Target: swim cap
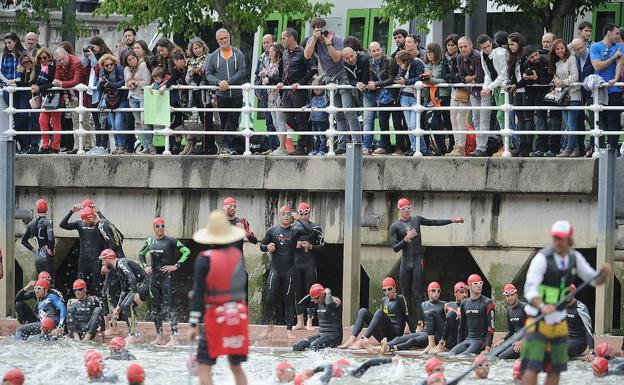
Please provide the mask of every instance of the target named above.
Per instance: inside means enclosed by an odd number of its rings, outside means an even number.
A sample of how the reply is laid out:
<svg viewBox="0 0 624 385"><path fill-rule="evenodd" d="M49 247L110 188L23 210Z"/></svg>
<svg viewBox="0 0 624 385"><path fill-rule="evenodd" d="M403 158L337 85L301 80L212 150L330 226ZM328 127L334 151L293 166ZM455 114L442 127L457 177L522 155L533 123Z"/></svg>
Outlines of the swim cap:
<svg viewBox="0 0 624 385"><path fill-rule="evenodd" d="M298 211L306 210L310 210L310 206L309 204L305 202L301 202L298 206Z"/></svg>
<svg viewBox="0 0 624 385"><path fill-rule="evenodd" d="M482 281L482 278L477 274L474 274L470 275L467 281L468 285L469 286L470 286L475 282Z"/></svg>
<svg viewBox="0 0 624 385"><path fill-rule="evenodd" d="M24 373L18 368L11 368L4 374L3 381L7 381L13 385L23 385L25 378Z"/></svg>
<svg viewBox="0 0 624 385"><path fill-rule="evenodd" d="M294 377L293 384L296 385L303 385L308 378L305 374L300 374Z"/></svg>
<svg viewBox="0 0 624 385"><path fill-rule="evenodd" d="M441 287L439 283L435 281L432 281L428 286L427 290L430 291L432 289L441 289Z"/></svg>
<svg viewBox="0 0 624 385"><path fill-rule="evenodd" d="M153 226L158 225L164 225L165 223L164 219L160 217L158 217L153 220Z"/></svg>
<svg viewBox="0 0 624 385"><path fill-rule="evenodd" d="M50 285L49 281L45 279L38 279L35 284L34 286L37 287L37 286L42 287L46 289L49 289Z"/></svg>
<svg viewBox="0 0 624 385"><path fill-rule="evenodd" d="M324 290L325 290L323 286L317 283L311 286L309 292L311 298L317 298L321 296L324 292Z"/></svg>
<svg viewBox="0 0 624 385"><path fill-rule="evenodd" d="M282 213L292 213L292 211L289 205L286 204L281 207L280 206L279 212Z"/></svg>
<svg viewBox="0 0 624 385"><path fill-rule="evenodd" d="M404 207L411 206L411 202L406 198L400 198L397 203L397 207L400 209Z"/></svg>
<svg viewBox="0 0 624 385"><path fill-rule="evenodd" d="M596 349L596 353L598 357L610 357L612 354L612 347L607 343L602 343L598 345Z"/></svg>
<svg viewBox="0 0 624 385"><path fill-rule="evenodd" d="M480 365L491 362L488 360L486 355L481 354L481 355L476 356L473 362L473 364L478 365Z"/></svg>
<svg viewBox="0 0 624 385"><path fill-rule="evenodd" d="M276 375L279 381L283 382L286 381L286 373L289 372L294 372L295 370L294 366L289 362L285 361L279 363L276 368Z"/></svg>
<svg viewBox="0 0 624 385"><path fill-rule="evenodd" d="M106 249L101 252L99 259L103 259L110 260L117 258L117 256L113 250L111 249Z"/></svg>
<svg viewBox="0 0 624 385"><path fill-rule="evenodd" d="M603 357L599 357L594 360L592 367L595 373L596 372L602 374L607 373L609 368L608 365L608 360Z"/></svg>
<svg viewBox="0 0 624 385"><path fill-rule="evenodd" d="M103 368L103 364L101 360L97 359L93 359L88 362L86 366L87 370L87 373L90 378L98 377L102 376Z"/></svg>
<svg viewBox="0 0 624 385"><path fill-rule="evenodd" d="M228 197L224 199L223 204L224 207L232 205L237 205L237 201L232 197Z"/></svg>
<svg viewBox="0 0 624 385"><path fill-rule="evenodd" d="M342 358L344 359L339 359L334 362L333 366L333 370L332 377L336 377L337 378L341 377L345 375L345 370L343 370L349 366L350 366L350 362L346 359Z"/></svg>
<svg viewBox="0 0 624 385"><path fill-rule="evenodd" d="M92 208L88 207L86 207L82 209L80 215L82 220L85 221L95 216L95 212Z"/></svg>
<svg viewBox="0 0 624 385"><path fill-rule="evenodd" d="M40 272L37 279L44 279L51 280L51 275L47 271L43 271L41 272Z"/></svg>
<svg viewBox="0 0 624 385"><path fill-rule="evenodd" d="M94 349L90 349L86 351L85 350L84 358L85 364L85 368L89 362L93 360L101 360L103 357L103 355L97 351L93 350Z"/></svg>
<svg viewBox="0 0 624 385"><path fill-rule="evenodd" d="M127 371L127 376L128 382L132 384L135 383L140 383L144 381L145 379L145 373L143 367L138 363L133 363L128 366Z"/></svg>
<svg viewBox="0 0 624 385"><path fill-rule="evenodd" d="M120 350L125 348L126 347L126 343L124 339L123 338L118 336L112 339L109 346L114 349L116 350Z"/></svg>
<svg viewBox="0 0 624 385"><path fill-rule="evenodd" d="M509 283L504 286L503 291L504 292L513 291L511 290L517 291L517 289L514 284Z"/></svg>
<svg viewBox="0 0 624 385"><path fill-rule="evenodd" d="M427 374L427 375L431 375L434 371L435 370L443 366L443 362L438 359L434 357L426 361L425 366L425 370Z"/></svg>
<svg viewBox="0 0 624 385"><path fill-rule="evenodd" d="M454 293L455 293L459 291L465 290L467 289L467 285L463 282L457 282L454 286Z"/></svg>
<svg viewBox="0 0 624 385"><path fill-rule="evenodd" d="M382 282L382 288L387 287L389 287L396 288L396 284L395 280L391 277L386 277Z"/></svg>
<svg viewBox="0 0 624 385"><path fill-rule="evenodd" d="M42 213L48 211L48 202L44 199L40 199L36 201L35 207L38 213Z"/></svg>
<svg viewBox="0 0 624 385"><path fill-rule="evenodd" d="M86 199L82 201L81 207L84 208L89 207L95 204L94 203L91 199Z"/></svg>
<svg viewBox="0 0 624 385"><path fill-rule="evenodd" d="M55 326L55 322L52 318L48 317L44 317L40 322L42 330L46 332L48 332L54 330Z"/></svg>
<svg viewBox="0 0 624 385"><path fill-rule="evenodd" d="M73 285L73 289L81 289L86 287L86 283L85 281L81 279L78 279L74 281Z"/></svg>
<svg viewBox="0 0 624 385"><path fill-rule="evenodd" d="M430 375L427 380L427 385L431 385L441 381L447 381L443 372L435 372Z"/></svg>
<svg viewBox="0 0 624 385"><path fill-rule="evenodd" d="M513 368L513 376L514 380L521 380L522 378L521 364L521 360L518 360L514 363Z"/></svg>
<svg viewBox="0 0 624 385"><path fill-rule="evenodd" d="M567 239L573 235L573 228L571 224L567 221L559 220L552 225L551 230L551 235L556 238Z"/></svg>

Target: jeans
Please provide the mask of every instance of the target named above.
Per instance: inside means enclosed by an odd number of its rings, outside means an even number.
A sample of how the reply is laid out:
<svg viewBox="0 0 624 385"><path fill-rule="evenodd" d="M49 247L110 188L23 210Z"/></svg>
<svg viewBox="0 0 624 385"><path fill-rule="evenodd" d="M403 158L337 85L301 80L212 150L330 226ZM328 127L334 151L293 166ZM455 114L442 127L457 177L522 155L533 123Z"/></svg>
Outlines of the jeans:
<svg viewBox="0 0 624 385"><path fill-rule="evenodd" d="M363 115L364 119L364 132L373 132L376 115L376 111L364 111ZM363 92L363 107L378 107L377 99L378 93L376 92ZM363 147L367 149L372 149L373 138L373 134L368 135L364 135L363 140L364 145Z"/></svg>
<svg viewBox="0 0 624 385"><path fill-rule="evenodd" d="M221 123L221 129L224 131L238 131L238 127L240 115L239 111L231 112L219 112L219 115ZM217 96L217 104L218 108L241 108L243 99L242 95L240 96L231 97L221 96ZM232 147L234 136L230 135L224 135L223 144L224 149L232 149Z"/></svg>
<svg viewBox="0 0 624 385"><path fill-rule="evenodd" d="M276 129L271 112L264 112L264 117L266 124L267 131L272 132L276 132ZM279 147L279 141L276 135L272 135L267 138L269 149L274 150ZM264 97L258 99L259 108L267 108L268 102L268 97Z"/></svg>
<svg viewBox="0 0 624 385"><path fill-rule="evenodd" d="M472 110L472 118L474 125L475 132L480 131L488 131L490 128L490 120L491 110ZM490 95L486 96L476 96L471 93L470 100L471 106L491 106L492 98ZM487 151L488 135L476 135L476 149L485 152Z"/></svg>
<svg viewBox="0 0 624 385"><path fill-rule="evenodd" d="M567 126L567 130L572 132L579 131L578 120L579 114L583 112L578 110L571 111L563 111L563 118L565 121ZM567 144L566 148L573 149L579 145L579 141L583 138L576 135L571 135L567 137ZM571 101L569 105L572 106L580 106L582 101Z"/></svg>
<svg viewBox="0 0 624 385"><path fill-rule="evenodd" d="M433 115L431 125L433 130L439 130L452 131L452 125L450 111L446 110L444 111L435 111ZM438 152L446 153L448 151L452 149L454 141L452 134L450 137L448 149L446 143L446 135L441 135L439 134L434 137L436 145ZM441 106L450 106L451 96L441 96Z"/></svg>
<svg viewBox="0 0 624 385"><path fill-rule="evenodd" d="M143 112L139 111L133 111L134 120L135 124L134 129L138 126L140 130L153 130L153 126L144 124ZM144 108L144 99L132 96L130 96L128 100L130 108ZM139 139L145 150L152 145L153 135L149 134L140 134Z"/></svg>
<svg viewBox="0 0 624 385"><path fill-rule="evenodd" d="M109 126L115 131L122 131L126 129L125 124L126 123L125 116L126 112L120 112L115 110L107 113L107 118ZM125 148L126 140L125 134L115 134L114 137L115 143L115 147L120 148ZM129 104L128 100L127 99L123 100L120 100L118 108L128 108Z"/></svg>
<svg viewBox="0 0 624 385"><path fill-rule="evenodd" d="M600 129L607 131L616 131L620 130L620 118L621 110L611 110L609 111L604 111L600 112ZM622 106L621 97L621 92L614 92L608 94L608 106ZM611 149L616 149L619 137L619 136L612 136L608 136L608 144ZM600 146L603 147L604 145L604 140L601 136L600 141Z"/></svg>
<svg viewBox="0 0 624 385"><path fill-rule="evenodd" d="M317 151L317 152L321 151L325 153L327 152L327 136L325 135L325 131L328 127L328 122L324 121L316 122L318 121L312 121L312 131L317 132L323 133L320 135L315 135L314 140L313 151Z"/></svg>
<svg viewBox="0 0 624 385"><path fill-rule="evenodd" d="M13 107L16 109L30 109L29 100L31 96L31 91L15 91L13 98ZM16 113L13 119L15 131L28 131L31 125L30 121L31 117L29 113ZM16 138L20 145L20 151L25 152L31 147L37 147L39 140L37 136L21 135L17 135ZM4 92L3 95L4 102L9 106L9 96L8 92Z"/></svg>
<svg viewBox="0 0 624 385"><path fill-rule="evenodd" d="M411 131L416 129L416 123L419 115L415 112L410 110L405 110L403 111L409 130ZM416 98L405 94L401 94L400 99L400 103L402 107L411 107L416 105ZM416 144L417 136L413 134L409 134L411 145L410 147L412 151L416 152L417 148ZM420 150L423 154L428 152L423 135L420 138Z"/></svg>
<svg viewBox="0 0 624 385"><path fill-rule="evenodd" d="M358 118L357 112L353 111L348 112L338 112L336 115L336 124L339 131L348 131L357 132L362 130ZM351 108L355 107L356 103L354 92L352 89L340 89L334 93L334 106L338 108ZM336 82L340 85L348 85L348 79L345 71L342 71L336 78ZM340 135L338 141L338 148L345 148L346 144L349 140L349 135ZM354 136L351 141L355 143L363 141L362 140L361 136Z"/></svg>

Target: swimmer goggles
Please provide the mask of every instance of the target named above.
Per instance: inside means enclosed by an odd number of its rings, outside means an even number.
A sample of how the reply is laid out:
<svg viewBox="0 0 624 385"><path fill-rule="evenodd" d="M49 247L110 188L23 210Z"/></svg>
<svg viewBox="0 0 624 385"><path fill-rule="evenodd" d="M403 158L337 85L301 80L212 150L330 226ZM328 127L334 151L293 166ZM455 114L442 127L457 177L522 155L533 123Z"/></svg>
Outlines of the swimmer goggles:
<svg viewBox="0 0 624 385"><path fill-rule="evenodd" d="M512 290L514 289L506 291L503 292L503 296L507 296L506 297L513 295L517 293L517 290Z"/></svg>
<svg viewBox="0 0 624 385"><path fill-rule="evenodd" d="M308 215L310 213L310 209L304 209L302 210L298 210L299 215Z"/></svg>
<svg viewBox="0 0 624 385"><path fill-rule="evenodd" d="M399 210L401 212L409 212L411 210L411 206L403 206L405 207L400 207Z"/></svg>

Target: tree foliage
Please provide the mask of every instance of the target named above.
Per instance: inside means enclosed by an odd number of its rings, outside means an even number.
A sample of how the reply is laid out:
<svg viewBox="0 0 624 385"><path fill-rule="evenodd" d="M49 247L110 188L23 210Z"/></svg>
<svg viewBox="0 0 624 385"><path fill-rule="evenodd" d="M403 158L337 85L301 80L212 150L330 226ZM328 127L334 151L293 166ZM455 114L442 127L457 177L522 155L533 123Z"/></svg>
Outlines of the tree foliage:
<svg viewBox="0 0 624 385"><path fill-rule="evenodd" d="M66 4L67 0L0 0L0 9L9 10L15 10L16 17L12 22L10 27L5 25L0 26L0 30L9 31L9 30L21 33L36 30L41 23L48 23L50 19L50 11L55 10L61 10ZM79 26L74 17L70 18L67 23L63 24L62 31L71 31L78 32Z"/></svg>
<svg viewBox="0 0 624 385"><path fill-rule="evenodd" d="M530 16L536 17L547 30L557 34L561 33L564 19L568 15L578 16L606 3L608 0L492 0L496 5L514 7ZM463 14L473 14L478 1L444 0L420 0L416 1L394 0L383 0L385 14L389 17L395 18L404 23L416 17L423 22L441 20L450 13L457 11Z"/></svg>
<svg viewBox="0 0 624 385"><path fill-rule="evenodd" d="M317 15L326 15L334 4L324 2L312 3L308 0L163 0L106 0L97 8L96 13L106 15L117 14L132 17L127 21L123 22L120 27L137 27L154 22L159 23L159 29L163 34L174 33L179 33L189 37L195 34L194 27L198 25L209 25L218 20L226 27L236 33L247 31L254 32L264 23L264 19L272 12L277 12L289 16L301 16L305 19L310 19Z"/></svg>

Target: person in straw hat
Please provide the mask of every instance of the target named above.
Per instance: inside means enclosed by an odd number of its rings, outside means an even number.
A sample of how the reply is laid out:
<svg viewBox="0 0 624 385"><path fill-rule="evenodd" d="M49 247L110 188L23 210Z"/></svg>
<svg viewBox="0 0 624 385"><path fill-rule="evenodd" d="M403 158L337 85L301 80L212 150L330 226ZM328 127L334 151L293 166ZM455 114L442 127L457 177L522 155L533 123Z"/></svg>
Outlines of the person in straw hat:
<svg viewBox="0 0 624 385"><path fill-rule="evenodd" d="M197 231L192 238L198 243L208 245L208 250L201 252L195 260L192 302L189 320L192 327L189 335L192 341L200 334L197 358L198 365L197 370L201 385L212 385L211 369L219 356L227 355L234 378L237 385L247 384L246 376L241 366L247 359L249 342L248 337L248 313L245 299L246 278L244 262L241 250L234 244L245 236L245 231L239 227L231 225L223 211L217 210L210 213L206 227ZM204 327L201 334L199 328L200 318L203 313Z"/></svg>

